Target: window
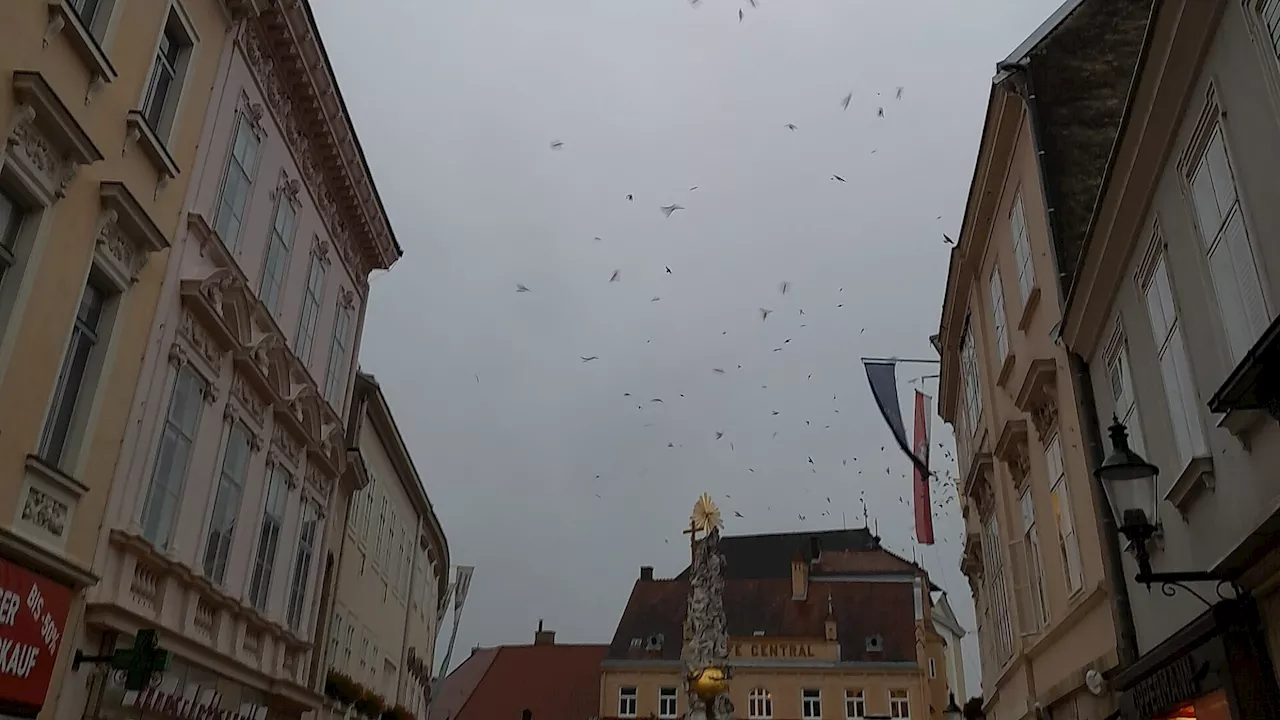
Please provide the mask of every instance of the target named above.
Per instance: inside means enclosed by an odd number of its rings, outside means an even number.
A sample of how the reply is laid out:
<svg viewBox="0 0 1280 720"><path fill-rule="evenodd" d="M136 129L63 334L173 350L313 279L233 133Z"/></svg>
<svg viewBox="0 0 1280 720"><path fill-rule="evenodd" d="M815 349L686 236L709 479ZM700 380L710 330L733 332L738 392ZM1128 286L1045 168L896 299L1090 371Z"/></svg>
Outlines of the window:
<svg viewBox="0 0 1280 720"><path fill-rule="evenodd" d="M338 394L345 391L346 382L345 369L352 312L352 308L340 304L336 313L330 348L326 378L325 397L331 404L338 405L339 399Z"/></svg>
<svg viewBox="0 0 1280 720"><path fill-rule="evenodd" d="M936 678L936 662L934 658L928 658L928 675L930 679Z"/></svg>
<svg viewBox="0 0 1280 720"><path fill-rule="evenodd" d="M1280 58L1280 0L1263 0L1260 4L1259 10L1269 35L1269 41L1273 54Z"/></svg>
<svg viewBox="0 0 1280 720"><path fill-rule="evenodd" d="M142 109L142 113L152 131L164 142L172 126L187 65L194 42L193 34L182 21L176 9L171 7L163 29L153 62Z"/></svg>
<svg viewBox="0 0 1280 720"><path fill-rule="evenodd" d="M1001 363L1008 357L1009 345L1004 295L1000 272L997 267L991 274L989 292L992 311L994 332L996 341L997 357Z"/></svg>
<svg viewBox="0 0 1280 720"><path fill-rule="evenodd" d="M1045 627L1048 623L1048 609L1043 584L1043 570L1036 526L1033 499L1030 488L1023 490L1020 502L1023 527L1023 537L1022 548L1025 554L1024 560L1030 586L1030 599L1033 607L1028 610L1037 622L1037 627Z"/></svg>
<svg viewBox="0 0 1280 720"><path fill-rule="evenodd" d="M1077 535L1075 530L1069 490L1059 435L1054 434L1046 447L1046 456L1049 467L1049 477L1052 489L1054 513L1057 523L1059 548L1067 578L1068 591L1073 593L1082 587L1081 561Z"/></svg>
<svg viewBox="0 0 1280 720"><path fill-rule="evenodd" d="M960 353L961 371L963 375L965 407L965 414L968 432L974 434L978 430L982 407L979 380L979 369L972 332L972 328L966 319L966 326L964 331Z"/></svg>
<svg viewBox="0 0 1280 720"><path fill-rule="evenodd" d="M804 689L802 692L802 717L806 720L818 720L822 717L821 704L821 694L820 690L814 689Z"/></svg>
<svg viewBox="0 0 1280 720"><path fill-rule="evenodd" d="M375 504L375 490L377 486L377 479L372 477L366 491L364 507L362 512L361 527L361 535L362 539L367 537L367 531L372 515L373 508Z"/></svg>
<svg viewBox="0 0 1280 720"><path fill-rule="evenodd" d="M361 642L360 667L362 671L368 666L371 646L367 631L366 633L362 633Z"/></svg>
<svg viewBox="0 0 1280 720"><path fill-rule="evenodd" d="M621 687L619 690L619 708L618 713L620 718L635 718L637 715L637 689L634 687Z"/></svg>
<svg viewBox="0 0 1280 720"><path fill-rule="evenodd" d="M102 328L106 295L91 282L85 288L79 304L70 339L62 364L54 391L53 400L42 434L39 452L42 459L54 466L61 466L82 391L93 383L86 383L86 378L90 373L90 358L99 340L99 332Z"/></svg>
<svg viewBox="0 0 1280 720"><path fill-rule="evenodd" d="M1159 253L1143 286L1148 314L1160 364L1162 378L1173 430L1174 441L1179 455L1179 470L1187 465L1193 457L1209 455L1199 412L1199 403L1192 380L1190 364L1173 296L1169 274L1164 255Z"/></svg>
<svg viewBox="0 0 1280 720"><path fill-rule="evenodd" d="M1025 305L1035 284L1035 279L1033 259L1029 244L1028 232L1025 217L1025 209L1020 191L1014 201L1010 211L1010 221L1015 263L1017 270L1018 284L1021 303Z"/></svg>
<svg viewBox="0 0 1280 720"><path fill-rule="evenodd" d="M664 687L659 690L659 708L658 717L664 719L673 719L677 717L677 689L673 687Z"/></svg>
<svg viewBox="0 0 1280 720"><path fill-rule="evenodd" d="M219 585L223 582L237 518L239 514L245 476L250 456L250 440L248 432L242 423L233 424L229 433L214 501L203 561L203 573L212 582Z"/></svg>
<svg viewBox="0 0 1280 720"><path fill-rule="evenodd" d="M277 464L272 471L268 485L261 529L252 572L249 594L250 603L261 612L266 609L283 521L288 492L289 474L282 466Z"/></svg>
<svg viewBox="0 0 1280 720"><path fill-rule="evenodd" d="M1126 342L1123 333L1117 332L1116 338L1106 354L1106 362L1109 382L1115 414L1128 430L1131 448L1141 456L1146 457L1145 445L1134 391Z"/></svg>
<svg viewBox="0 0 1280 720"><path fill-rule="evenodd" d="M0 285L3 284L6 274L16 263L16 250L17 240L25 218L25 211L15 198L0 188Z"/></svg>
<svg viewBox="0 0 1280 720"><path fill-rule="evenodd" d="M351 656L354 638L355 626L349 621L342 644L343 667L349 670L351 661Z"/></svg>
<svg viewBox="0 0 1280 720"><path fill-rule="evenodd" d="M85 28L93 28L95 17L101 4L100 0L71 0L71 5L80 19Z"/></svg>
<svg viewBox="0 0 1280 720"><path fill-rule="evenodd" d="M340 611L334 613L331 623L328 656L328 663L330 667L343 671L346 670L345 666L339 666L341 640L344 633L344 619Z"/></svg>
<svg viewBox="0 0 1280 720"><path fill-rule="evenodd" d="M749 693L748 700L748 716L750 720L769 720L773 717L772 701L772 697L770 693L763 688L755 688Z"/></svg>
<svg viewBox="0 0 1280 720"><path fill-rule="evenodd" d="M994 643L995 661L1002 665L1012 651L1012 629L1009 614L1007 592L1004 574L1001 539L996 515L993 510L984 523L982 542L984 557L986 592L985 605L988 615L986 624L990 627L991 639Z"/></svg>
<svg viewBox="0 0 1280 720"><path fill-rule="evenodd" d="M890 717L895 719L900 718L905 719L910 717L909 704L909 695L907 690L903 689L889 690L890 710Z"/></svg>
<svg viewBox="0 0 1280 720"><path fill-rule="evenodd" d="M174 384L142 516L143 536L157 548L167 548L179 499L185 479L202 407L202 398L205 388L204 382L189 365L184 365L178 372Z"/></svg>
<svg viewBox="0 0 1280 720"><path fill-rule="evenodd" d="M287 619L290 628L297 632L301 629L303 615L312 560L315 550L319 512L318 503L308 500L303 503L301 524L294 564L293 580L288 604Z"/></svg>
<svg viewBox="0 0 1280 720"><path fill-rule="evenodd" d="M325 270L323 261L317 255L311 254L307 280L295 344L297 355L305 364L309 364L314 342L325 278Z"/></svg>
<svg viewBox="0 0 1280 720"><path fill-rule="evenodd" d="M279 299L285 282L296 218L296 213L290 201L282 197L277 206L263 268L259 297L265 305L274 315L277 311Z"/></svg>
<svg viewBox="0 0 1280 720"><path fill-rule="evenodd" d="M1189 178L1192 199L1204 250L1206 254L1232 361L1239 362L1270 323L1255 257L1249 239L1225 146L1222 128L1218 126L1210 131L1209 139Z"/></svg>
<svg viewBox="0 0 1280 720"><path fill-rule="evenodd" d="M237 245L255 170L259 145L259 140L247 115L243 113L239 115L225 176L216 208L215 229L220 238L230 249Z"/></svg>
<svg viewBox="0 0 1280 720"><path fill-rule="evenodd" d="M866 716L865 695L863 690L845 690L845 704L846 720L860 720Z"/></svg>

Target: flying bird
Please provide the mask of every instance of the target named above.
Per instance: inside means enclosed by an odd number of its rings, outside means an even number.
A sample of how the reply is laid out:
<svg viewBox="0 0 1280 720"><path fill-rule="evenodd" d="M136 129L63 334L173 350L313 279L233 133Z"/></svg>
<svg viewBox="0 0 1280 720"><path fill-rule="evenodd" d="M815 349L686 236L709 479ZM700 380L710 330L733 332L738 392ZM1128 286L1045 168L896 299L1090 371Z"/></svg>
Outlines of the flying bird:
<svg viewBox="0 0 1280 720"><path fill-rule="evenodd" d="M744 14L743 10L739 9L739 22L742 22L744 18Z"/></svg>
<svg viewBox="0 0 1280 720"><path fill-rule="evenodd" d="M734 512L734 516L739 518L743 518L744 516L739 512L735 510Z"/></svg>
<svg viewBox="0 0 1280 720"><path fill-rule="evenodd" d="M795 131L798 127L794 124L789 123L784 126L791 131Z"/></svg>
<svg viewBox="0 0 1280 720"><path fill-rule="evenodd" d="M780 290L781 294L786 295L790 288L790 284L788 281L784 281L780 283Z"/></svg>
<svg viewBox="0 0 1280 720"><path fill-rule="evenodd" d="M694 185L696 186L691 186L689 189L690 192L695 191L700 187L698 186Z"/></svg>
<svg viewBox="0 0 1280 720"><path fill-rule="evenodd" d="M772 411L772 415L775 416L779 415L781 413L778 411Z"/></svg>
<svg viewBox="0 0 1280 720"><path fill-rule="evenodd" d="M837 181L843 183L847 182L844 178L836 174L832 174L832 179Z"/></svg>
<svg viewBox="0 0 1280 720"><path fill-rule="evenodd" d="M715 431L716 439L718 440L722 438L724 433L719 431L717 431L716 433Z"/></svg>
<svg viewBox="0 0 1280 720"><path fill-rule="evenodd" d="M885 117L884 116L884 111L883 107L878 107L877 112L877 116L881 118Z"/></svg>
<svg viewBox="0 0 1280 720"><path fill-rule="evenodd" d="M841 102L842 109L847 110L852 98L852 92L851 92L845 96Z"/></svg>
<svg viewBox="0 0 1280 720"><path fill-rule="evenodd" d="M767 317L774 311L771 309L759 308L762 316L762 320L767 320Z"/></svg>
<svg viewBox="0 0 1280 720"><path fill-rule="evenodd" d="M530 292L530 289L526 286L522 284L516 284L516 291L520 293Z"/></svg>
<svg viewBox="0 0 1280 720"><path fill-rule="evenodd" d="M944 244L950 245L954 245L954 241L946 234L945 233L943 234L944 240Z"/></svg>
<svg viewBox="0 0 1280 720"><path fill-rule="evenodd" d="M811 456L808 456L808 462L810 465L814 465L814 461L813 461Z"/></svg>
<svg viewBox="0 0 1280 720"><path fill-rule="evenodd" d="M620 270L616 268L613 272L609 281L610 282L616 282L620 280Z"/></svg>
<svg viewBox="0 0 1280 720"><path fill-rule="evenodd" d="M660 300L660 297L658 296L654 296L651 300L651 302L656 302Z"/></svg>
<svg viewBox="0 0 1280 720"><path fill-rule="evenodd" d="M752 9L758 8L757 0L749 0L750 5L754 8Z"/></svg>
<svg viewBox="0 0 1280 720"><path fill-rule="evenodd" d="M563 147L564 143L560 141L553 141L550 145L551 149L555 150L559 150Z"/></svg>
<svg viewBox="0 0 1280 720"><path fill-rule="evenodd" d="M669 442L667 447L669 448L673 448L674 447L673 443Z"/></svg>
<svg viewBox="0 0 1280 720"><path fill-rule="evenodd" d="M725 374L725 370L721 368L713 368L713 373L720 374Z"/></svg>
<svg viewBox="0 0 1280 720"><path fill-rule="evenodd" d="M896 89L895 99L901 100L904 90L904 86L897 86Z"/></svg>
<svg viewBox="0 0 1280 720"><path fill-rule="evenodd" d="M669 266L664 266L666 274L673 274L673 273Z"/></svg>
<svg viewBox="0 0 1280 720"><path fill-rule="evenodd" d="M584 363L590 362L599 359L598 356L592 356L588 357L584 356L580 356L581 361Z"/></svg>
<svg viewBox="0 0 1280 720"><path fill-rule="evenodd" d="M600 241L603 239L599 236L594 236L593 239L595 241Z"/></svg>
<svg viewBox="0 0 1280 720"><path fill-rule="evenodd" d="M660 208L664 214L664 216L668 218L676 211L685 209L684 207L677 204L673 204L671 205L663 206Z"/></svg>
<svg viewBox="0 0 1280 720"><path fill-rule="evenodd" d="M665 404L661 398L654 398L649 401L652 403L660 403Z"/></svg>

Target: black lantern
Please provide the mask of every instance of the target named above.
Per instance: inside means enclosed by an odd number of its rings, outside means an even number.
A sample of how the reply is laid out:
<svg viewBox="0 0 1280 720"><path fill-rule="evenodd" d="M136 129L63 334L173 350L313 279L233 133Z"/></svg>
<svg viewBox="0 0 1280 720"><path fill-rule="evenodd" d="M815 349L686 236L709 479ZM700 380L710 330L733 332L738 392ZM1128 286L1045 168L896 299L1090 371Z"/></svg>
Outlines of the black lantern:
<svg viewBox="0 0 1280 720"><path fill-rule="evenodd" d="M1159 470L1130 448L1126 428L1115 416L1109 429L1112 451L1095 473L1103 485L1119 530L1132 544L1139 563L1140 574L1149 574L1151 569L1146 545L1156 532L1158 501L1156 480Z"/></svg>
<svg viewBox="0 0 1280 720"><path fill-rule="evenodd" d="M963 710L957 705L954 693L950 693L949 702L942 714L943 720L964 720L964 715Z"/></svg>

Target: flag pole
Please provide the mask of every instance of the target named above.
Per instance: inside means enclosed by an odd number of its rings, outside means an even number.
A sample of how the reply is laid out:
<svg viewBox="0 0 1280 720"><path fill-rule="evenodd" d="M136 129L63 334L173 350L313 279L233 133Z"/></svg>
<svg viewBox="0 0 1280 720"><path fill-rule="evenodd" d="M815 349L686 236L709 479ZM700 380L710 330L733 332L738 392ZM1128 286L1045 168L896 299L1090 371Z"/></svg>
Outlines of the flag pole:
<svg viewBox="0 0 1280 720"><path fill-rule="evenodd" d="M934 359L906 358L894 357L863 357L859 360L864 363L899 364L929 364L936 365L940 364L940 360Z"/></svg>

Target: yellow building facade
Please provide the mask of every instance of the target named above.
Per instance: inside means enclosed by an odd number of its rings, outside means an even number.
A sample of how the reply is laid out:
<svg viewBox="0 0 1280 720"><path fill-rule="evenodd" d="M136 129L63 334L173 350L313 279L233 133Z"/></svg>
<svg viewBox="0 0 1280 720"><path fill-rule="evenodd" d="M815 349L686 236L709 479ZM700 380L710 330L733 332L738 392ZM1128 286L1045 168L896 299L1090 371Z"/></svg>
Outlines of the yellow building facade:
<svg viewBox="0 0 1280 720"><path fill-rule="evenodd" d="M25 678L0 678L0 704L8 715L52 715L52 703L44 703L49 687L61 688L83 608L82 591L99 580L92 571L104 506L124 434L171 243L178 228L221 48L239 3L214 0L59 0L44 2L8 2L0 6L0 118L4 119L5 144L0 147L0 587L22 599L26 609L0 630L0 639L35 649Z"/></svg>

